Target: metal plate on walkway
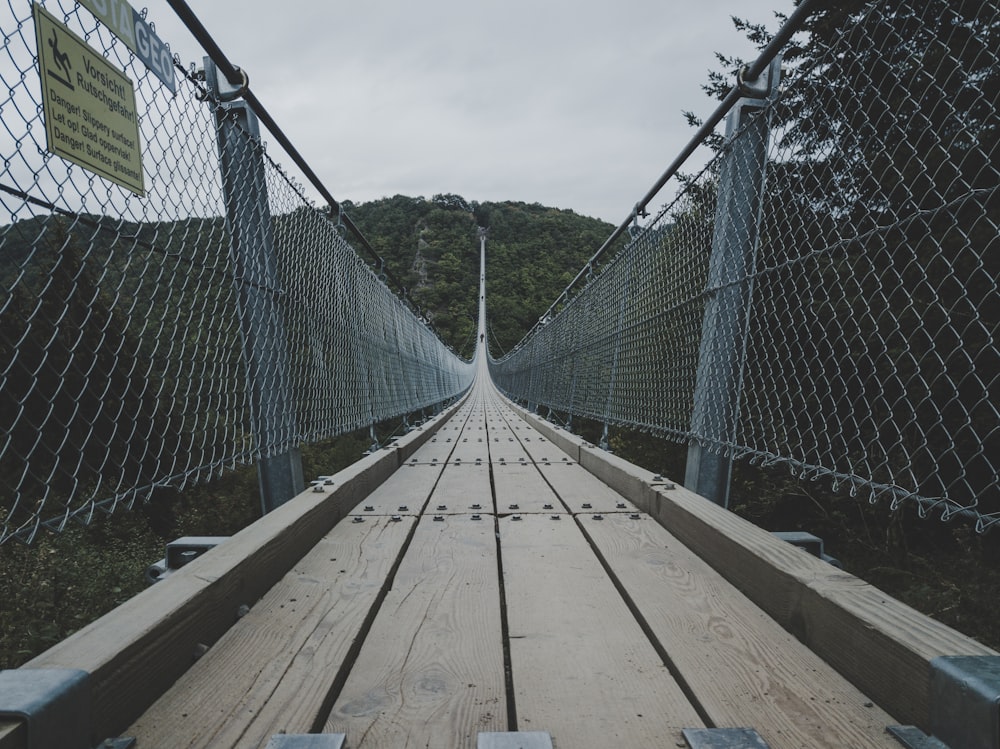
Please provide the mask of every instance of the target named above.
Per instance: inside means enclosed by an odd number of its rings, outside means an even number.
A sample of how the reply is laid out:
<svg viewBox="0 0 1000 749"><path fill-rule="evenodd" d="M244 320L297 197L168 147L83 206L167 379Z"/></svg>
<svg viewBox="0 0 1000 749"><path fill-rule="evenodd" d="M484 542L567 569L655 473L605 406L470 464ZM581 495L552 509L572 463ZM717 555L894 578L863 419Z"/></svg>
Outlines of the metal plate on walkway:
<svg viewBox="0 0 1000 749"><path fill-rule="evenodd" d="M62 749L86 748L91 731L91 700L90 675L85 671L74 669L45 669L22 668L0 671L0 719L12 718L25 720L27 727L27 749L46 749L53 746Z"/></svg>
<svg viewBox="0 0 1000 749"><path fill-rule="evenodd" d="M342 749L345 743L346 735L341 733L335 734L280 734L273 736L264 749Z"/></svg>
<svg viewBox="0 0 1000 749"><path fill-rule="evenodd" d="M550 734L546 732L482 732L478 734L477 749L554 749Z"/></svg>
<svg viewBox="0 0 1000 749"><path fill-rule="evenodd" d="M926 735L925 733L915 726L888 726L886 730L904 746L908 749L949 749L943 742L931 736Z"/></svg>
<svg viewBox="0 0 1000 749"><path fill-rule="evenodd" d="M711 729L683 729L682 733L690 749L769 749L768 745L753 728L713 728Z"/></svg>

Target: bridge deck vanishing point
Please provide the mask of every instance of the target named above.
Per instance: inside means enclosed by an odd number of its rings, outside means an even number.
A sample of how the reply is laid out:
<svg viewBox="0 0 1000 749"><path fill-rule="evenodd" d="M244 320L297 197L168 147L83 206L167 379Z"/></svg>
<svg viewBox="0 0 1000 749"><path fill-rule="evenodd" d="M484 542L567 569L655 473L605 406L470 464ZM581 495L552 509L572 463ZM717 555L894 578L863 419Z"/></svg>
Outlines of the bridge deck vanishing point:
<svg viewBox="0 0 1000 749"><path fill-rule="evenodd" d="M425 430L393 459L376 454L336 476L332 486L307 492L27 665L82 668L94 675L94 737L134 736L143 747L264 747L276 733L345 733L347 747L475 747L480 732L547 731L554 747L687 747L681 729L753 727L772 749L807 747L895 747L887 725L920 721L927 702L927 661L938 654L992 652L702 499L548 425L506 402L482 375L465 400ZM0 748L25 745L15 726L0 724ZM603 471L619 492L593 475ZM193 664L191 653L212 644Z"/></svg>
<svg viewBox="0 0 1000 749"><path fill-rule="evenodd" d="M773 747L892 746L884 730L892 718L767 616L653 520L538 434L484 385L402 467L340 522L150 709L124 734L138 737L140 746L262 747L274 733L344 732L348 747L474 747L478 732L547 731L559 747L684 746L681 729L705 726L754 726Z"/></svg>

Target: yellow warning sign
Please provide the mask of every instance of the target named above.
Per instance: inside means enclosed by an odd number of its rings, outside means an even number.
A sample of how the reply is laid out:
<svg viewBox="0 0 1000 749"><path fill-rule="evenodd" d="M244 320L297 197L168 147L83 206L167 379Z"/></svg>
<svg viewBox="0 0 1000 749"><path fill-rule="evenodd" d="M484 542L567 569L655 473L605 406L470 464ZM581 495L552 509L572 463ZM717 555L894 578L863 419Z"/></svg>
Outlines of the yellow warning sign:
<svg viewBox="0 0 1000 749"><path fill-rule="evenodd" d="M49 150L130 190L141 197L145 194L134 87L129 79L39 5L33 4L46 133Z"/></svg>

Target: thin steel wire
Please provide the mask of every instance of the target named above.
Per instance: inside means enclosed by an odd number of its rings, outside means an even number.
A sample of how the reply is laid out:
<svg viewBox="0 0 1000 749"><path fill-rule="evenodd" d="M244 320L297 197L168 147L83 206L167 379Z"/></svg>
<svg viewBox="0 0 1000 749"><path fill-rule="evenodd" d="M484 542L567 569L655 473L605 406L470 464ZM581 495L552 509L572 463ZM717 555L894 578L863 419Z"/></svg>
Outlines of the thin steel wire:
<svg viewBox="0 0 1000 749"><path fill-rule="evenodd" d="M30 542L42 527L60 531L71 520L82 521L145 501L157 487L183 487L303 442L311 442L439 404L462 393L471 382L473 367L457 358L357 254L331 219L309 201L292 176L264 153L267 197L277 257L277 287L268 289L279 312L256 334L278 337L280 351L262 377L288 377L293 407L271 420L284 426L263 440L251 430L253 403L244 356L237 285L251 280L235 277L216 137L216 106L191 76L180 76L175 97L105 28L75 2L48 2L44 6L135 83L147 193L141 198L47 151L31 3L10 0L0 6L0 32L5 40L0 66L0 202L5 216L0 221L0 543L13 539Z"/></svg>
<svg viewBox="0 0 1000 749"><path fill-rule="evenodd" d="M508 355L491 363L491 373L503 392L524 402L689 442L696 440L716 452L761 463L786 465L803 477L827 479L874 502L911 503L923 514L971 517L980 533L1000 522L1000 117L1000 14L996 1L894 0L823 11L809 25L809 41L800 37L787 52L782 90L765 112L772 126L763 185L744 179L739 189L760 192L760 215L755 228L754 266L733 282L751 289L743 329L726 333L744 341L738 369L740 410L736 424L692 423L696 375L731 368L732 362L699 360L708 278L723 151L698 175L674 182L675 196L580 292L563 294L559 314L547 318Z"/></svg>

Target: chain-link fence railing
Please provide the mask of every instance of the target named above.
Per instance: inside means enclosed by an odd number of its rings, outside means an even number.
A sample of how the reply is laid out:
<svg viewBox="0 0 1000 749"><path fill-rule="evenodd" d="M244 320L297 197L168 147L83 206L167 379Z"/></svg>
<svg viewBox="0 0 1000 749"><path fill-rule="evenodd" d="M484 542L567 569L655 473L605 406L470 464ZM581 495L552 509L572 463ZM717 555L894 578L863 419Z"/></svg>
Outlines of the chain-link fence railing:
<svg viewBox="0 0 1000 749"><path fill-rule="evenodd" d="M921 511L974 518L980 532L1000 521L1000 327L1000 8L995 0L890 0L820 5L784 52L782 81L729 116L732 131L718 155L700 175L677 182L676 195L603 269L505 359L490 366L500 389L521 400L616 425L635 427L690 444L686 484L700 486L697 463L739 458L787 464L805 477L828 477L835 485L896 504L911 500Z"/></svg>
<svg viewBox="0 0 1000 749"><path fill-rule="evenodd" d="M87 9L70 0L44 3L53 27L36 36L33 5L25 0L9 0L0 6L0 30L3 34L0 201L6 214L0 222L0 538L30 541L40 527L59 528L145 499L158 486L178 487L310 442L436 405L461 393L472 379L472 366L458 359L353 250L336 218L321 212L252 137L236 148L260 179L227 196L224 178L246 168L220 162L221 132L230 113L193 74L178 73L175 94ZM48 151L38 53L48 43L57 65L72 64L71 44L85 44L134 84L144 186L141 196ZM113 155L119 152L99 113L63 101L60 138ZM269 397L279 388L285 400Z"/></svg>

